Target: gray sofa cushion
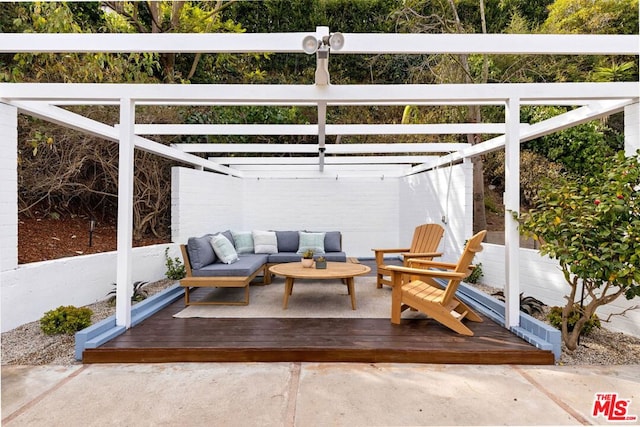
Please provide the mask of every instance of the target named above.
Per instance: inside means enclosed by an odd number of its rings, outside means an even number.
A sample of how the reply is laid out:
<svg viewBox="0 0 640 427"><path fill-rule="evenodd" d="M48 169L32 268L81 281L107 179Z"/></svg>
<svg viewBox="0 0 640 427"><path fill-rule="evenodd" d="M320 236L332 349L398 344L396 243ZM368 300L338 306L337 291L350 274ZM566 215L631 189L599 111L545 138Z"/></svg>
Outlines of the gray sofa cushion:
<svg viewBox="0 0 640 427"><path fill-rule="evenodd" d="M278 250L278 252L295 252L298 250L299 242L299 236L298 231L276 231Z"/></svg>
<svg viewBox="0 0 640 427"><path fill-rule="evenodd" d="M234 276L249 276L255 272L267 262L267 255L259 254L243 254L239 256L239 260L231 264L225 264L218 262L207 265L197 270L192 270L193 277L211 277Z"/></svg>
<svg viewBox="0 0 640 427"><path fill-rule="evenodd" d="M338 252L342 251L341 242L341 233L338 231L331 231L325 233L325 239L324 243L325 247L325 252Z"/></svg>
<svg viewBox="0 0 640 427"><path fill-rule="evenodd" d="M301 260L301 256L295 252L280 252L276 254L270 254L269 257L268 262L273 264L282 263L293 262L297 262ZM347 258L345 252L325 252L324 254L313 257L318 259L318 256L324 256L327 261L338 262L346 262Z"/></svg>
<svg viewBox="0 0 640 427"><path fill-rule="evenodd" d="M211 234L208 234L201 237L193 237L188 239L187 245L187 249L191 266L193 270L199 269L207 265L215 262L217 258L213 249L210 243Z"/></svg>

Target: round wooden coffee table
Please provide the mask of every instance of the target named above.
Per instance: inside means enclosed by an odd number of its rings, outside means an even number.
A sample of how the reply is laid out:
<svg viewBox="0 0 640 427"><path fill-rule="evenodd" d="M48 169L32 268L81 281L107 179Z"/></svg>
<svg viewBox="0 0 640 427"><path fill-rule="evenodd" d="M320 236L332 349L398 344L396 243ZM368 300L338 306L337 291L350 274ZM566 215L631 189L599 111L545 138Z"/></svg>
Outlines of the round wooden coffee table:
<svg viewBox="0 0 640 427"><path fill-rule="evenodd" d="M365 265L346 262L327 262L327 269L306 268L302 266L301 262L293 262L274 265L269 268L270 272L273 274L285 277L285 287L283 303L283 309L287 308L289 297L292 293L293 286L295 279L312 279L317 280L340 279L347 285L348 290L351 300L352 309L356 311L356 306L354 284L354 277L360 275L368 273L371 269Z"/></svg>

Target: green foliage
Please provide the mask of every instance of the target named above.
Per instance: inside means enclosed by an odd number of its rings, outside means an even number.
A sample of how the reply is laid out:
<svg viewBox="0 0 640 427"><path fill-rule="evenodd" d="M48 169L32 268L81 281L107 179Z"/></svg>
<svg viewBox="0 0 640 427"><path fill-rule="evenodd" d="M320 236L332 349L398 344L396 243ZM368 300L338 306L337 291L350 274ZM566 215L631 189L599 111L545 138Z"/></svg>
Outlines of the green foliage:
<svg viewBox="0 0 640 427"><path fill-rule="evenodd" d="M133 292L131 298L132 302L139 302L147 298L148 293L144 287L149 283L145 281L137 281L133 283ZM106 295L109 296L108 302L112 303L116 303L117 283L112 283L113 289Z"/></svg>
<svg viewBox="0 0 640 427"><path fill-rule="evenodd" d="M550 161L544 156L528 150L522 150L520 160L520 181L521 203L526 206L532 206L536 199L537 194L540 187L540 182L547 180L554 180L560 175L562 167L558 164ZM485 158L485 172L487 181L496 187L496 192L500 194L504 192L505 188L504 182L505 170L505 156L504 151L498 151L489 154ZM497 211L494 207L490 205L486 207L493 212ZM485 199L485 202L490 199Z"/></svg>
<svg viewBox="0 0 640 427"><path fill-rule="evenodd" d="M166 277L173 280L180 280L186 276L186 270L184 265L179 257L170 258L168 254L169 249L168 246L165 250L165 264L167 268Z"/></svg>
<svg viewBox="0 0 640 427"><path fill-rule="evenodd" d="M555 0L549 7L549 14L543 28L546 33L618 34L638 34L638 0Z"/></svg>
<svg viewBox="0 0 640 427"><path fill-rule="evenodd" d="M561 307L555 306L550 309L548 316L548 319L551 325L558 329L561 329L562 323L562 314L563 308ZM578 321L581 317L581 312L583 311L578 304L574 304L573 308L572 308L566 321L568 330L573 331ZM580 335L587 335L595 328L600 328L601 324L598 316L594 313L583 325Z"/></svg>
<svg viewBox="0 0 640 427"><path fill-rule="evenodd" d="M470 274L464 280L465 282L470 283L478 283L480 279L483 275L482 267L482 263L477 263L479 264L475 264L475 266L472 270Z"/></svg>
<svg viewBox="0 0 640 427"><path fill-rule="evenodd" d="M56 309L46 312L40 320L40 326L42 331L47 335L62 334L72 334L85 328L91 325L91 317L93 313L89 308L84 307L78 308L74 306L61 306Z"/></svg>
<svg viewBox="0 0 640 427"><path fill-rule="evenodd" d="M524 147L546 157L550 161L560 163L567 171L582 175L591 175L592 171L601 169L604 161L623 148L623 140L602 122L595 120L525 143ZM531 123L536 123L569 111L563 107L532 107L523 109L523 121Z"/></svg>
<svg viewBox="0 0 640 427"><path fill-rule="evenodd" d="M579 322L586 322L598 307L610 303L623 294L628 300L640 295L640 151L634 156L626 157L622 152L605 162L603 168L589 176L573 178L565 175L543 184L535 209L523 214L520 220L521 233L540 242L540 252L558 261L570 289L567 299L567 307L575 304L578 286L583 285L586 298L585 309ZM569 348L575 347L576 335L570 336L568 331L563 330L563 337Z"/></svg>
<svg viewBox="0 0 640 427"><path fill-rule="evenodd" d="M303 252L302 257L302 258L309 259L313 258L314 252L313 250L309 249Z"/></svg>
<svg viewBox="0 0 640 427"><path fill-rule="evenodd" d="M532 316L543 314L543 310L546 305L541 301L531 296L525 296L522 292L520 295L520 311ZM505 303L505 297L503 291L499 291L491 294L501 301Z"/></svg>

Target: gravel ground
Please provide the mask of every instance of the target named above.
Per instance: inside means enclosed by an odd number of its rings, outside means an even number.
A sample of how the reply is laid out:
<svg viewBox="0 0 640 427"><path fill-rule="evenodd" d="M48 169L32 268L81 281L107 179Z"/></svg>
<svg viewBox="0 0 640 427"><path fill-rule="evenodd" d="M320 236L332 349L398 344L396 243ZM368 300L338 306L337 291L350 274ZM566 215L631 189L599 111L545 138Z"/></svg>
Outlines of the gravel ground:
<svg viewBox="0 0 640 427"><path fill-rule="evenodd" d="M42 333L39 322L35 321L21 326L13 330L3 333L1 337L1 363L9 365L67 365L80 364L74 358L74 335L59 335L49 336ZM589 336L582 337L578 349L572 352L563 347L562 355L558 365L623 365L640 364L640 338L610 331L604 328L594 330ZM88 306L93 311L92 322L97 322L113 314L115 310L114 306L106 301L102 301ZM145 288L150 295L158 292L174 282L169 280L165 280L148 284ZM486 292L492 293L495 289L480 285L476 285Z"/></svg>

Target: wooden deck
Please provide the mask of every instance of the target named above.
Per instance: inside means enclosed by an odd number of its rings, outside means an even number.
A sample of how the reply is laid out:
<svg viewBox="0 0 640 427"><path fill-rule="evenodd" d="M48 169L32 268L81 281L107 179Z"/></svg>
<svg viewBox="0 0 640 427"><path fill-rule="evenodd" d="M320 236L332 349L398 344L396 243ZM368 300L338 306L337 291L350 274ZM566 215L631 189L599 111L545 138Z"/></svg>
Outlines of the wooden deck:
<svg viewBox="0 0 640 427"><path fill-rule="evenodd" d="M84 350L83 363L218 362L320 362L405 363L480 364L554 364L553 352L539 350L488 319L481 323L470 324L476 336L467 337L456 334L432 320L418 320L404 319L401 325L392 325L389 319L323 318L292 319L288 318L234 318L208 319L198 318L180 319L171 317L185 306L182 298L121 335L98 348Z"/></svg>

